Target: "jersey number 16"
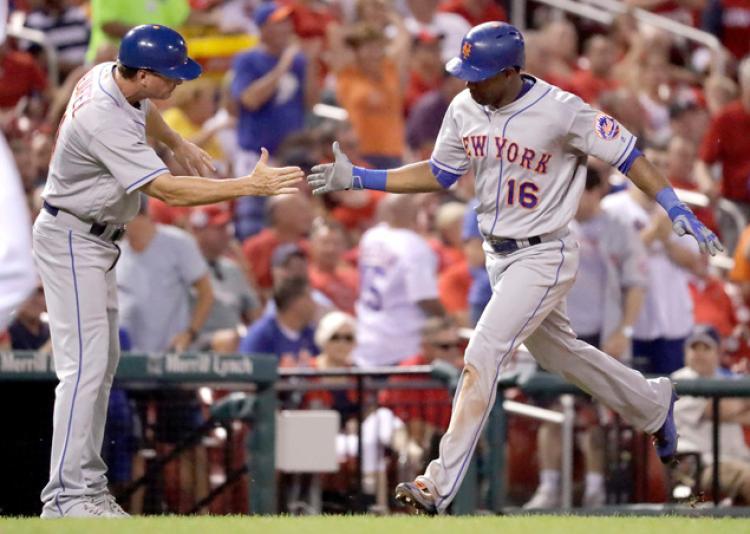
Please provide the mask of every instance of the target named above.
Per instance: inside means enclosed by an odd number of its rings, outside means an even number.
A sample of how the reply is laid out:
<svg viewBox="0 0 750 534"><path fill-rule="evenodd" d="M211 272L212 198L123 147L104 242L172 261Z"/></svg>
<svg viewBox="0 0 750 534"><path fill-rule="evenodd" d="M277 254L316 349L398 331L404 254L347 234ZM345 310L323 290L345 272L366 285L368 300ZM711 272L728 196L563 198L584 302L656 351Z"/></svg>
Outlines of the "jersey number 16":
<svg viewBox="0 0 750 534"><path fill-rule="evenodd" d="M532 209L536 207L539 200L538 196L539 188L534 182L528 181L519 181L515 179L511 179L508 181L507 204L509 206L513 206L517 202L522 208Z"/></svg>

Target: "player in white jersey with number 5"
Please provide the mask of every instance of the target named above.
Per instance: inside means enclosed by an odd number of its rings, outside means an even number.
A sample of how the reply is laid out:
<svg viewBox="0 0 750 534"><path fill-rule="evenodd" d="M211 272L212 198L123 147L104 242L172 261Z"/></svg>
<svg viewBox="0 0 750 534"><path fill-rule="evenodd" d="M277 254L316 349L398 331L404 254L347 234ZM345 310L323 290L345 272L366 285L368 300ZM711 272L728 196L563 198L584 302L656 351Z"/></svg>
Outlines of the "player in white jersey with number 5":
<svg viewBox="0 0 750 534"><path fill-rule="evenodd" d="M251 175L229 180L202 178L211 173L210 156L169 129L149 99L166 99L182 81L198 78L202 68L187 56L183 38L172 29L157 24L134 27L122 40L117 63L98 64L78 83L61 122L43 196L45 205L33 227L33 250L47 301L55 369L59 381L55 398L50 479L42 493L43 518L126 515L107 490L106 466L102 460L101 452L109 395L119 356L117 290L114 268L121 252L116 242L123 235L124 226L138 213L140 191L173 205L189 206L219 202L247 195L268 195L295 192L293 185L304 177L298 167L276 169L266 166L266 151ZM169 146L179 166L195 176L173 176L147 141L147 135Z"/></svg>
<svg viewBox="0 0 750 534"><path fill-rule="evenodd" d="M336 163L315 167L308 179L316 195L338 190L368 188L400 193L430 192L448 187L471 168L476 176L477 210L493 293L466 349L464 370L456 393L450 425L439 446L439 458L430 463L424 475L396 487L396 500L428 513L443 513L457 493L496 395L496 382L506 358L523 342L543 367L564 377L619 413L631 425L653 435L658 454L666 464L672 460L678 443L672 414L675 397L669 378L649 379L575 337L565 311L565 296L574 282L580 248L566 229L575 213L585 184L587 155L593 155L613 165L667 210L677 234L692 234L703 252L714 254L722 248L716 236L703 226L676 196L670 185L635 147L636 138L613 118L593 109L576 96L521 72L524 65L523 35L510 24L490 22L472 28L463 39L460 55L446 64L448 72L466 81L468 89L456 96L447 110L431 159L396 169L376 171L354 167L335 145Z"/></svg>

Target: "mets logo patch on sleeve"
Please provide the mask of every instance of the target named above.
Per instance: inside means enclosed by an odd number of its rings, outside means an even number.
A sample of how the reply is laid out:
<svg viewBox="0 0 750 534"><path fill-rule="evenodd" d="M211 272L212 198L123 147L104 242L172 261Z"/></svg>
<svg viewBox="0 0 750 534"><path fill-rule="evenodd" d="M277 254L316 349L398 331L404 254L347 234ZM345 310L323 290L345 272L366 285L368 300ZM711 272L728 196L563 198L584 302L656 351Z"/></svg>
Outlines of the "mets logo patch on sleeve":
<svg viewBox="0 0 750 534"><path fill-rule="evenodd" d="M603 113L596 115L594 127L596 133L602 140L612 140L617 138L620 133L620 128L616 120L612 117Z"/></svg>

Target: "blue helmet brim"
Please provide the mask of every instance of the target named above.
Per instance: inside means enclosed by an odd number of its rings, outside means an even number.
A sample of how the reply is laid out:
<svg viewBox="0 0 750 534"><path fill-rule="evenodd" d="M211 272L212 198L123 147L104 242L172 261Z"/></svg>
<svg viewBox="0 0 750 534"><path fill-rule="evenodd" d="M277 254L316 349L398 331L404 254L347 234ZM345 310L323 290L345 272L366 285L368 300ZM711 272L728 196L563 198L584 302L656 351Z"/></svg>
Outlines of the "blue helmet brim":
<svg viewBox="0 0 750 534"><path fill-rule="evenodd" d="M202 72L202 67L197 62L190 58L187 58L185 63L160 72L159 73L168 78L182 80L186 81L193 80L199 77Z"/></svg>
<svg viewBox="0 0 750 534"><path fill-rule="evenodd" d="M448 61L445 68L448 73L458 78L468 82L477 82L485 80L494 76L498 72L490 72L478 69L468 64L458 57L455 57Z"/></svg>

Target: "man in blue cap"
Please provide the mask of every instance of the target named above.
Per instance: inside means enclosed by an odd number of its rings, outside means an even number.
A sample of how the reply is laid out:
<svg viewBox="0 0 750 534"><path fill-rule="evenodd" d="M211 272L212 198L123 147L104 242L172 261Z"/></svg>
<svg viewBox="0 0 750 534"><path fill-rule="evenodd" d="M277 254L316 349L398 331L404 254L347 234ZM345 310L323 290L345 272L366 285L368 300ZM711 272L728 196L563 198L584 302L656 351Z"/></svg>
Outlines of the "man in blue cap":
<svg viewBox="0 0 750 534"><path fill-rule="evenodd" d="M101 452L110 389L119 358L117 288L114 268L121 253L116 241L123 236L124 226L139 212L139 191L173 205L189 206L215 203L249 195L270 195L296 192L294 185L303 177L299 167L276 169L265 166L269 154L263 147L260 160L250 175L223 181L203 177L211 174L210 156L169 128L149 99L166 99L182 81L196 79L202 71L198 64L187 56L185 42L178 32L159 24L134 27L122 40L117 63L108 62L95 66L77 84L61 122L43 196L45 205L34 225L33 248L47 303L55 366L58 379L54 411L50 479L42 493L43 518L74 517L120 517L126 515L107 490L106 468ZM181 168L191 175L175 177L148 143L150 137L168 146ZM160 284L162 280L143 280L149 284Z"/></svg>
<svg viewBox="0 0 750 534"><path fill-rule="evenodd" d="M269 2L260 4L254 11L253 18L259 32L259 45L235 57L233 67L234 77L231 88L232 95L239 105L238 132L239 152L234 162L234 172L242 174L253 167L260 156L261 147L266 147L272 156L288 135L303 128L306 109L316 101L316 62L307 60L296 40L291 19L292 7ZM235 226L238 239L243 239L260 231L264 223L264 199L244 199L237 204Z"/></svg>

